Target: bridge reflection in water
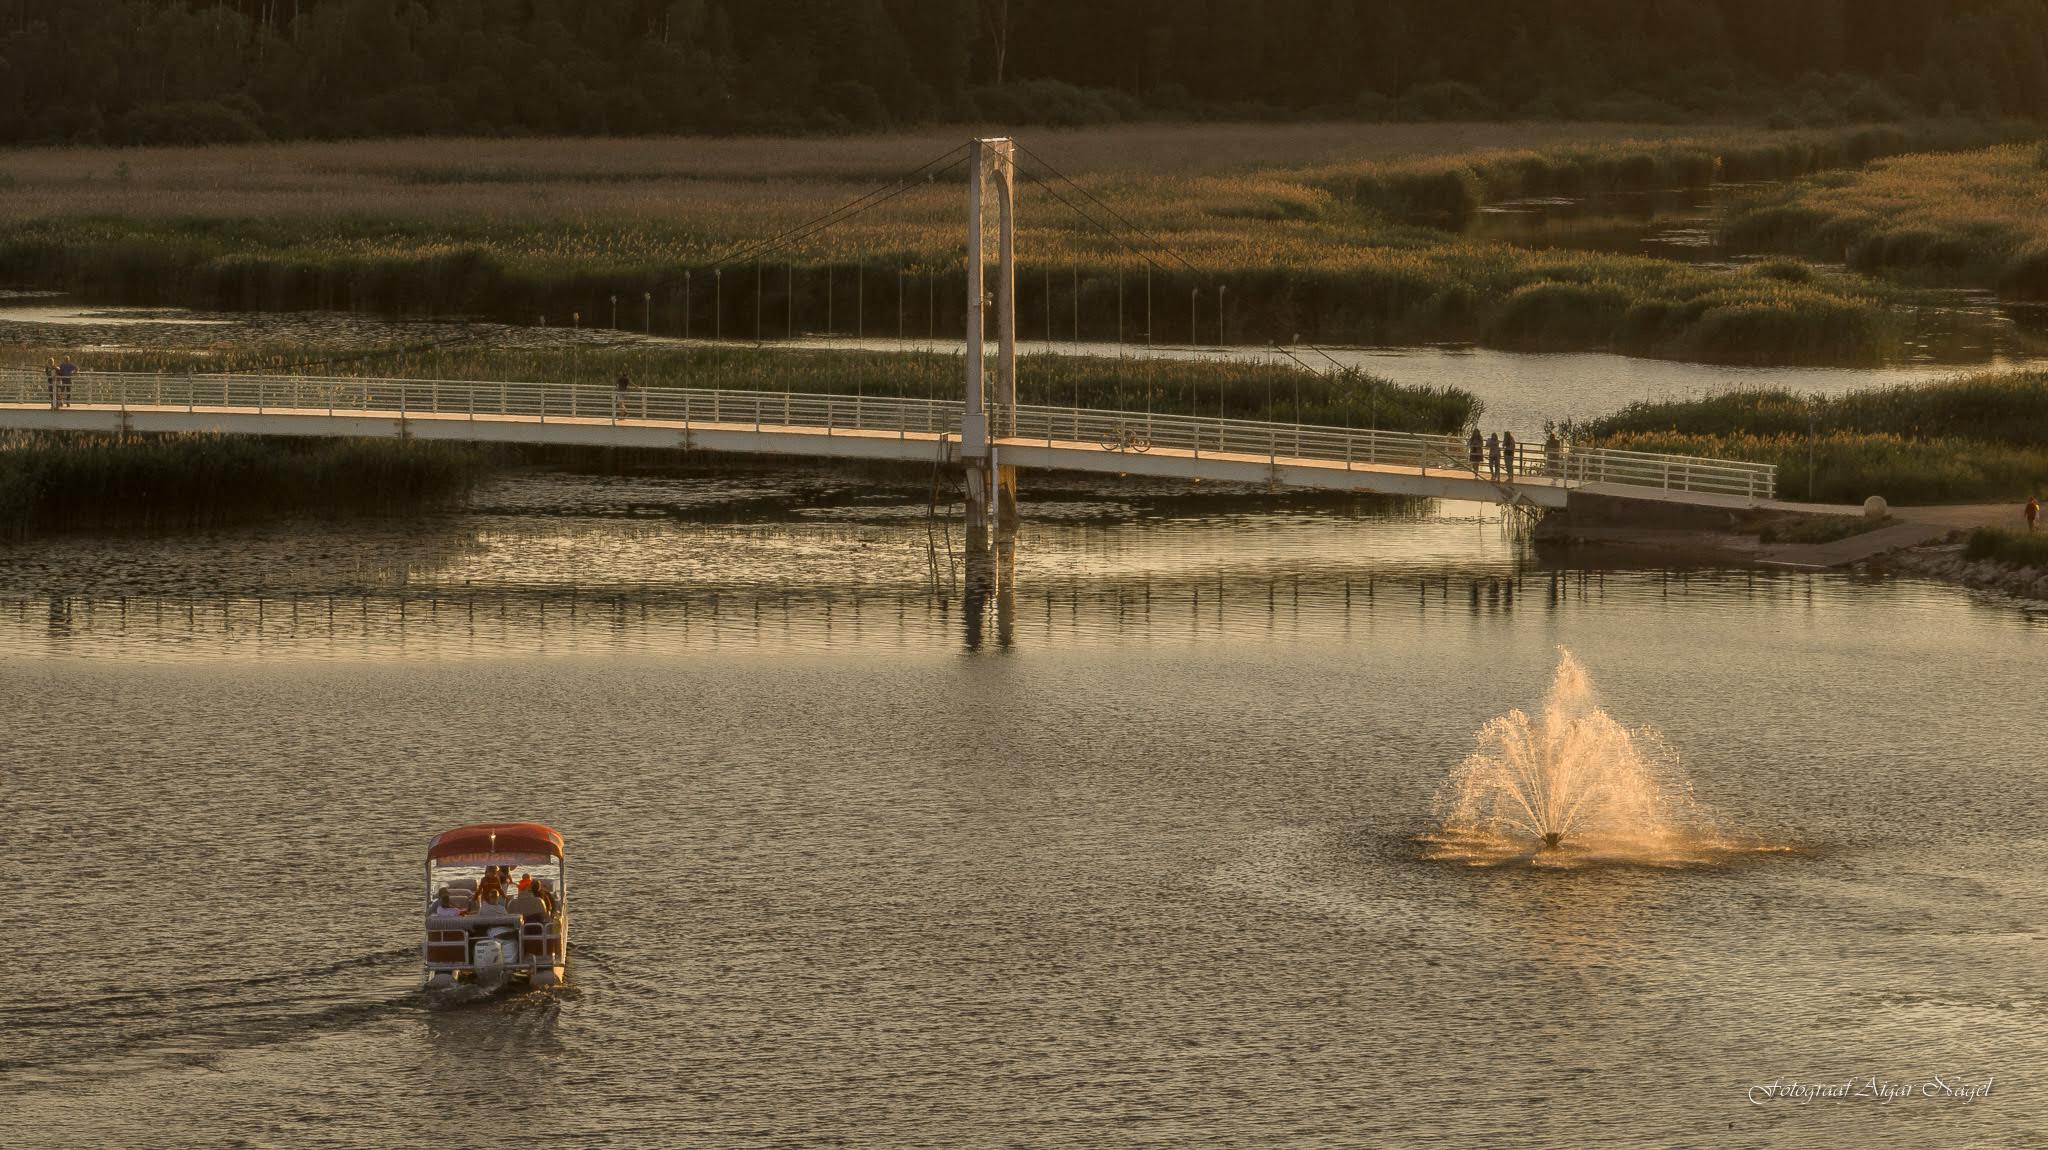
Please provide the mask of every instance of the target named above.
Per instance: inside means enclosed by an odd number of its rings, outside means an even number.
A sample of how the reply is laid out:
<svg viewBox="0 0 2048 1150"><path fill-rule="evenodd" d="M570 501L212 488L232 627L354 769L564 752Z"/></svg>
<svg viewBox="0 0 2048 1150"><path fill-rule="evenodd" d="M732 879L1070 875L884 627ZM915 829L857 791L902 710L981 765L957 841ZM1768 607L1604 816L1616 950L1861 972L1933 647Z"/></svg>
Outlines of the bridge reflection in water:
<svg viewBox="0 0 2048 1150"><path fill-rule="evenodd" d="M124 659L167 661L238 654L253 658L497 657L505 655L668 654L729 649L797 652L857 648L1008 650L1033 643L1129 642L1135 636L1162 642L1327 637L1393 611L1448 623L1596 605L1617 594L1631 600L1681 595L1786 601L1811 596L1811 574L1771 572L1628 572L1524 566L1477 574L1447 570L1278 574L1038 582L1026 592L991 570L985 582L965 578L959 587L824 591L813 588L715 590L456 588L397 593L305 593L156 596L25 595L0 598L0 639L15 656L119 654Z"/></svg>

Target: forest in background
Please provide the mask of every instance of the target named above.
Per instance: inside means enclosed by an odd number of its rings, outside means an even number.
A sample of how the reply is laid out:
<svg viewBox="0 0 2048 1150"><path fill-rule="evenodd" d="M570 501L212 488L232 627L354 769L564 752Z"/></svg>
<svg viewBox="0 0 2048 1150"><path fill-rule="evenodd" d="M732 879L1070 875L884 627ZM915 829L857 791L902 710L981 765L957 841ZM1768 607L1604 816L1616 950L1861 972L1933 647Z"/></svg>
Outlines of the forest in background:
<svg viewBox="0 0 2048 1150"><path fill-rule="evenodd" d="M0 143L170 144L402 135L608 135L868 130L939 121L1066 125L1164 118L1337 118L1382 119L1584 118L1664 122L1735 116L1783 126L1880 121L1920 114L2038 116L2048 112L2048 6L2031 0L1477 0L1451 6L1428 0L61 0L0 0Z"/></svg>

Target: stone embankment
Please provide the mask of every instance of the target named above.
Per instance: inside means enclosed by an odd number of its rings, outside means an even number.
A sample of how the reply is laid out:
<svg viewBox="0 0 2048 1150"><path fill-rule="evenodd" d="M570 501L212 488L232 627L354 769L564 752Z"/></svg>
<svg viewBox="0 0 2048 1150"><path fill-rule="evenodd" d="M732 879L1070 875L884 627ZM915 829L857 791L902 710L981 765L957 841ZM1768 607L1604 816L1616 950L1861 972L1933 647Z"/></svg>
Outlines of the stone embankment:
<svg viewBox="0 0 2048 1150"><path fill-rule="evenodd" d="M1874 560L1865 565L1870 571L1910 575L1963 585L1970 588L2019 598L2048 600L2048 568L2016 566L1990 559L1974 560L1965 557L1965 544L1959 535L1942 542L1904 550Z"/></svg>

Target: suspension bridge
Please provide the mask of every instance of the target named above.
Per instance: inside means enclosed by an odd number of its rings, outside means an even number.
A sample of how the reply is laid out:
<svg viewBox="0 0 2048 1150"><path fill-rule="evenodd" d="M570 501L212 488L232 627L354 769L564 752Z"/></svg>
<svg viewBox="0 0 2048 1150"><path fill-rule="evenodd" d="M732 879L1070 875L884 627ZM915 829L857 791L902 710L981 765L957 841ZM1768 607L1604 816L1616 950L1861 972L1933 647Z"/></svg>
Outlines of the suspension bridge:
<svg viewBox="0 0 2048 1150"><path fill-rule="evenodd" d="M741 250L719 265L754 259L817 235L931 177L939 162L962 153L968 169L961 399L953 400L668 387L628 389L579 382L384 378L300 375L80 372L60 384L34 368L0 371L0 428L129 434L188 433L389 438L676 449L686 451L920 462L958 467L964 473L969 552L1015 539L1018 469L1046 469L1476 501L1540 508L1565 508L1579 492L1710 506L1751 506L1775 497L1775 468L1765 464L1528 442L1498 470L1454 436L1189 415L1021 404L1017 401L1016 146L1008 139L976 140L853 202ZM1076 200L1089 196L1076 184L1071 196L1045 184L1059 201L1124 244L1143 243L1103 222Z"/></svg>
<svg viewBox="0 0 2048 1150"><path fill-rule="evenodd" d="M0 374L0 427L113 434L188 433L381 438L670 449L706 452L964 465L974 458L962 433L970 406L964 401L712 389L650 388L627 391L591 384L234 374L78 373L62 406L51 405L45 372L10 368ZM981 445L1005 466L1491 502L1563 508L1573 490L1594 486L1683 496L1771 499L1775 481L1768 465L1601 449L1559 449L1554 455L1530 443L1496 479L1484 463L1474 467L1463 440L1453 436L1075 407L1015 405L1002 411L1003 430Z"/></svg>

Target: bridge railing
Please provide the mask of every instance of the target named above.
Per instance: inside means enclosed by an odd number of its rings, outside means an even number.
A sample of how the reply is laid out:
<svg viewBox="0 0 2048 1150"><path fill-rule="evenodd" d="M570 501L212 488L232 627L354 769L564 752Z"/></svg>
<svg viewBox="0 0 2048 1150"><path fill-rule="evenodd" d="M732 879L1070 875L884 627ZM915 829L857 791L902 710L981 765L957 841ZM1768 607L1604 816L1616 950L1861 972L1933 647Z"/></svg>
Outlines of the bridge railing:
<svg viewBox="0 0 2048 1150"><path fill-rule="evenodd" d="M1143 452L1158 448L1213 455L1264 456L1269 460L1309 459L1355 466L1391 466L1457 472L1490 479L1492 471L1483 460L1475 467L1463 437L1214 418L1019 405L1012 434L1019 438L1098 445L1110 451ZM1539 441L1521 444L1512 465L1503 469L1503 478L1515 480L1541 479L1560 484L1603 482L1765 499L1775 498L1775 464L1595 448L1561 447L1553 454Z"/></svg>
<svg viewBox="0 0 2048 1150"><path fill-rule="evenodd" d="M289 375L79 372L71 382L67 401L73 404L218 410L291 411L549 419L646 420L909 433L958 433L962 405L959 401L691 388L630 388L622 392L613 385L366 377L321 377ZM0 369L0 402L49 403L48 383L40 369Z"/></svg>
<svg viewBox="0 0 2048 1150"><path fill-rule="evenodd" d="M895 434L959 434L964 404L954 400L661 387L618 390L614 385L289 375L79 372L70 383L69 403L137 407L458 416L473 418L636 420ZM1032 405L992 413L994 434L1122 452L1162 449L1204 454L1314 460L1354 467L1408 467L1491 477L1490 468L1473 466L1463 440L1456 436ZM1551 455L1539 441L1522 444L1507 478L1567 485L1600 482L1767 499L1775 498L1775 465L1600 448L1563 448ZM48 377L39 369L0 369L0 403L50 403Z"/></svg>

